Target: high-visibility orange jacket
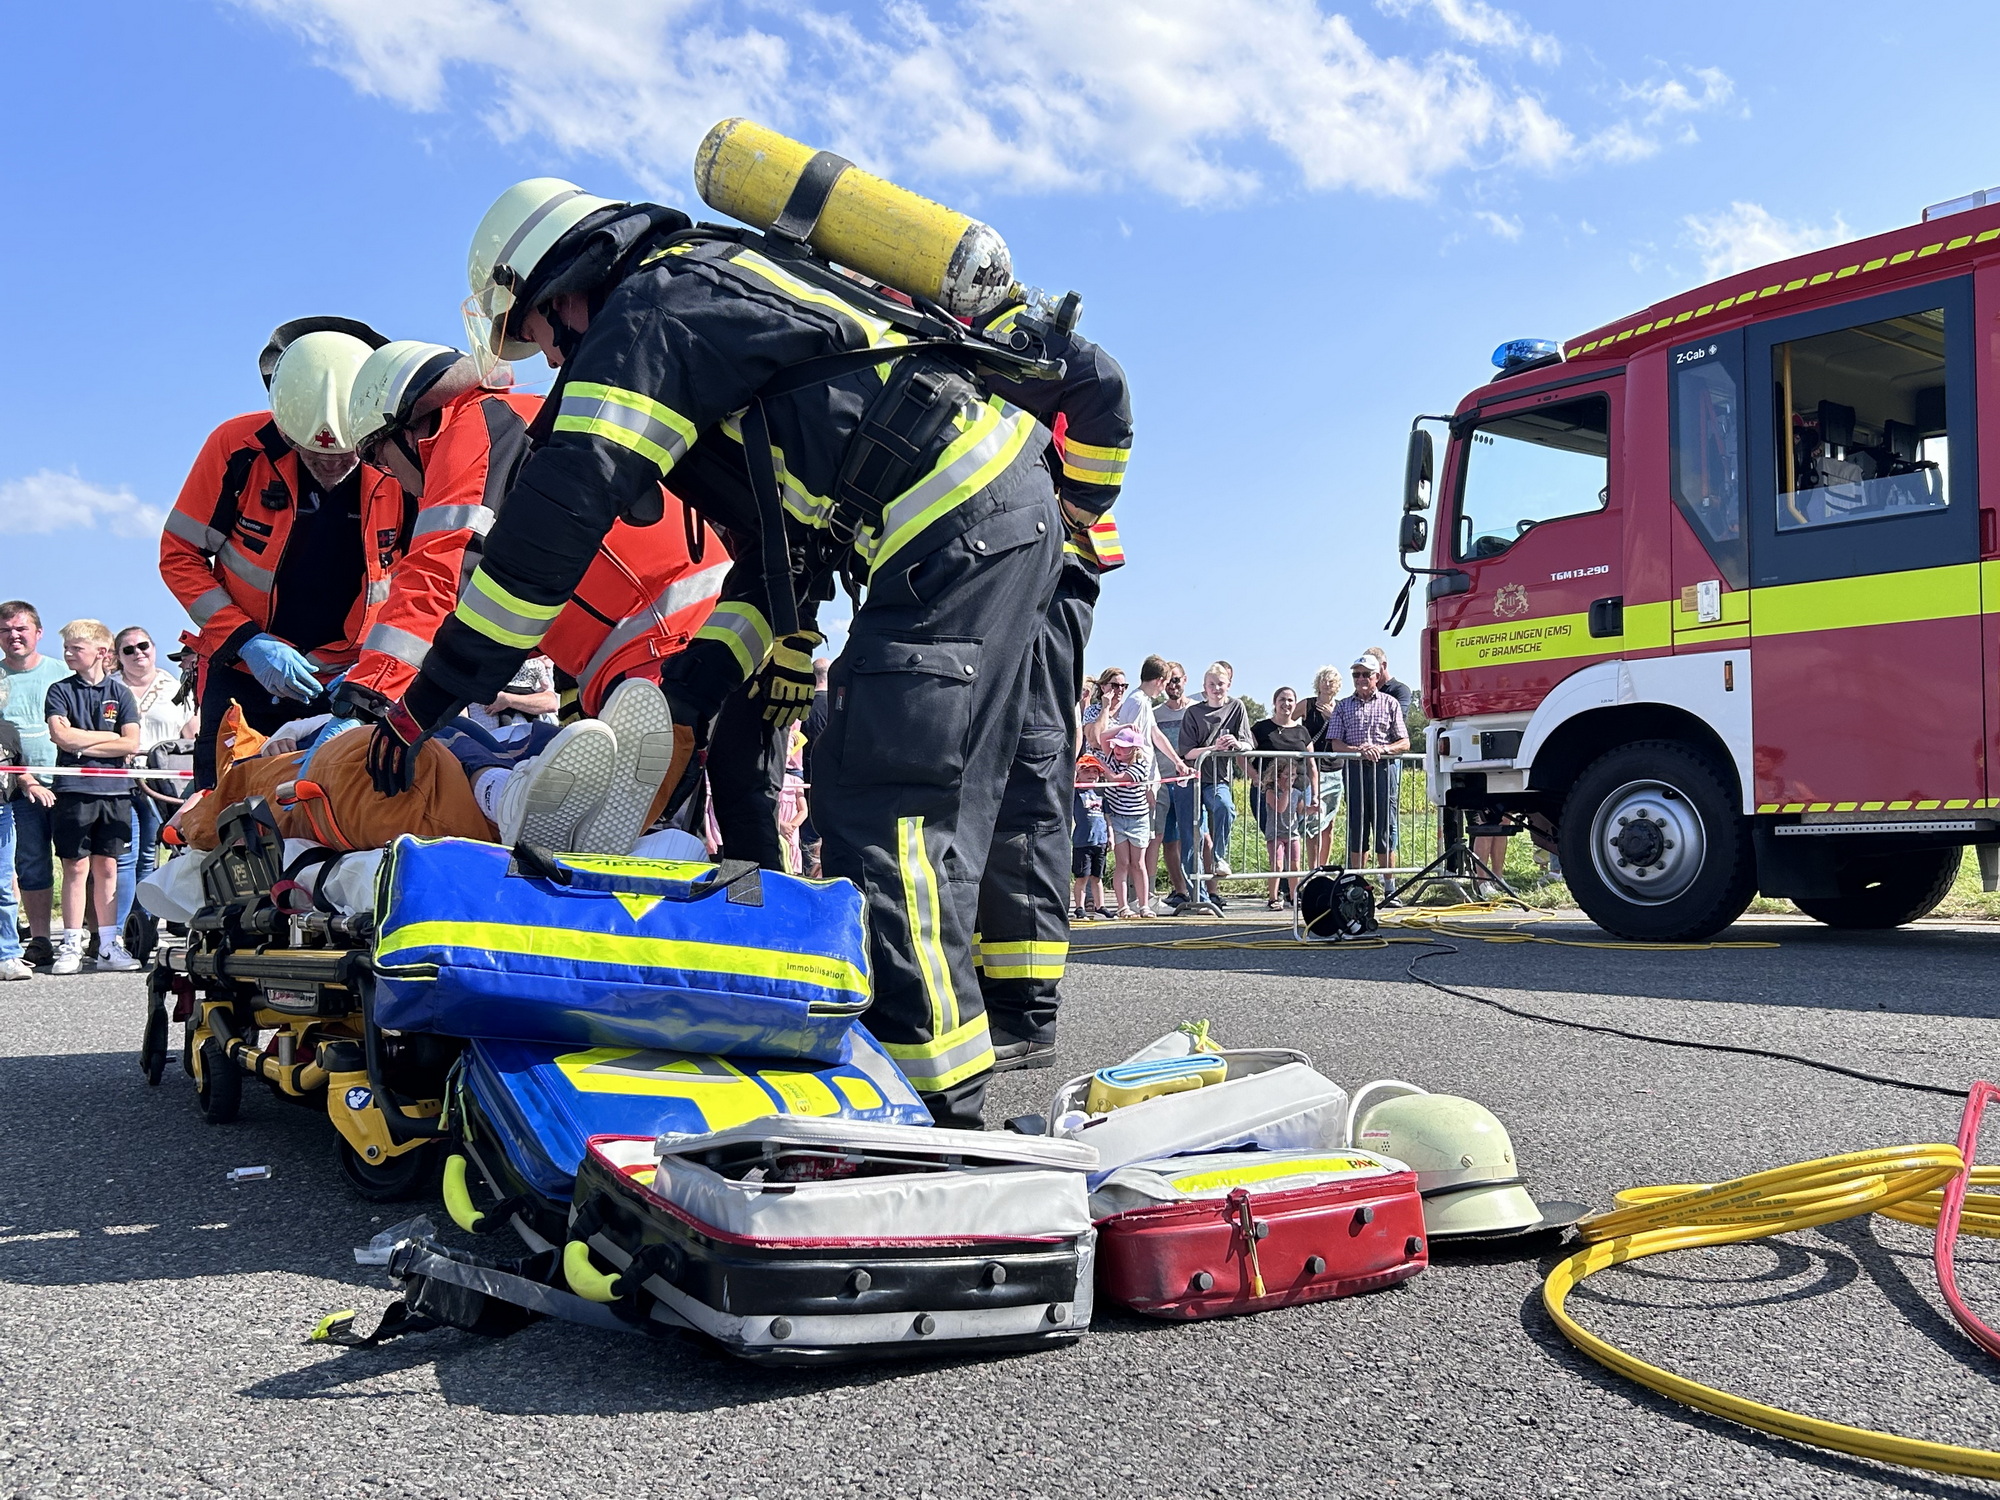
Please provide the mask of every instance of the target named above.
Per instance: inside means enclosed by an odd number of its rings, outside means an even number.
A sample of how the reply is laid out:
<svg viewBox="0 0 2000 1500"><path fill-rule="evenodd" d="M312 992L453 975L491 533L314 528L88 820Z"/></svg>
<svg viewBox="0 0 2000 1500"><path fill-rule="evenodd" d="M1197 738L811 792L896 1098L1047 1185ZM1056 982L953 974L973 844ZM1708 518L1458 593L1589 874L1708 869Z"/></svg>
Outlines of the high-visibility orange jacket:
<svg viewBox="0 0 2000 1500"><path fill-rule="evenodd" d="M391 576L389 593L347 682L395 700L422 667L436 632L458 603L464 580L479 562L484 539L530 446L528 430L541 404L540 396L474 389L445 404L436 433L417 444L426 484L407 553ZM594 715L613 684L624 674L682 649L711 611L731 559L711 536L698 563L691 555L684 527L669 519L649 527L614 524L572 597L551 625L539 648L578 685L582 710Z"/></svg>
<svg viewBox="0 0 2000 1500"><path fill-rule="evenodd" d="M299 459L267 413L249 413L226 420L207 438L165 524L161 540L160 576L195 621L197 649L205 661L227 665L246 641L267 628L274 611L274 588L302 491ZM315 644L306 659L327 674L355 661L375 613L389 595L389 573L404 551L414 508L392 476L363 464L359 473L364 587L346 612L340 640Z"/></svg>

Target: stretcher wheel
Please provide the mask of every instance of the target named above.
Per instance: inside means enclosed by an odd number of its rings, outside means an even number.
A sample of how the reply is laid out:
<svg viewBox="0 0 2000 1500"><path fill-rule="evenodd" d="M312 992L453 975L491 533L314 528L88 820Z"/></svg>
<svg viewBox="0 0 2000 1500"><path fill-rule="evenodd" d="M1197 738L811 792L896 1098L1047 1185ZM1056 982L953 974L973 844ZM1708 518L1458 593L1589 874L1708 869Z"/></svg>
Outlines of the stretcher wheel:
<svg viewBox="0 0 2000 1500"><path fill-rule="evenodd" d="M443 1152L428 1144L377 1163L369 1163L343 1138L338 1143L339 1163L343 1176L360 1196L372 1202L396 1202L431 1196L442 1165Z"/></svg>
<svg viewBox="0 0 2000 1500"><path fill-rule="evenodd" d="M169 1050L167 1014L163 1006L156 1003L149 1008L143 1034L139 1065L149 1085L156 1086L160 1083L168 1058Z"/></svg>
<svg viewBox="0 0 2000 1500"><path fill-rule="evenodd" d="M200 1060L200 1078L197 1088L199 1102L208 1123L218 1125L233 1122L239 1114L243 1088L243 1074L225 1052L219 1042L212 1038L202 1044Z"/></svg>

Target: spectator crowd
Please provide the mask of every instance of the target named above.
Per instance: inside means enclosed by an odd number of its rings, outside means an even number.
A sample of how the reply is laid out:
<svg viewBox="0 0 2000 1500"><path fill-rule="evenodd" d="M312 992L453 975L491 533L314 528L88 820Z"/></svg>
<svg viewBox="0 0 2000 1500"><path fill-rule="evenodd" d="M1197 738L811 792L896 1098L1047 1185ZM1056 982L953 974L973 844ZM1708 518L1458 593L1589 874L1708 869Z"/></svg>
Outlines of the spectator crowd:
<svg viewBox="0 0 2000 1500"><path fill-rule="evenodd" d="M1079 708L1078 761L1072 812L1072 921L1156 917L1229 904L1214 882L1233 874L1227 854L1239 811L1233 785L1243 780L1273 871L1312 869L1338 859L1335 837L1343 800L1346 806L1345 865L1389 867L1396 851L1402 756L1410 747L1411 688L1391 674L1385 651L1373 647L1345 669L1321 667L1305 700L1290 685L1275 688L1268 714L1253 721L1246 699L1234 695L1234 668L1220 659L1204 668L1199 696L1188 697L1188 671L1179 661L1146 657L1135 686L1124 669L1111 666L1084 680ZM1297 902L1292 878L1269 879L1266 905L1278 911ZM1163 858L1169 890L1155 895Z"/></svg>

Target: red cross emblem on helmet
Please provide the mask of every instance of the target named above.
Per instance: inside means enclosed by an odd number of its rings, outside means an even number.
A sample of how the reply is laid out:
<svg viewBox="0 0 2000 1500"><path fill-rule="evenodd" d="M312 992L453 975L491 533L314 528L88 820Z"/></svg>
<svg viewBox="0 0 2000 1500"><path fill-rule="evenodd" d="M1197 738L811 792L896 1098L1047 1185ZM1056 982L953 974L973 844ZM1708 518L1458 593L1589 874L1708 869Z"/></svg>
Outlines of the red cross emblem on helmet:
<svg viewBox="0 0 2000 1500"><path fill-rule="evenodd" d="M332 449L338 446L337 441L329 428L322 426L312 439L317 448Z"/></svg>

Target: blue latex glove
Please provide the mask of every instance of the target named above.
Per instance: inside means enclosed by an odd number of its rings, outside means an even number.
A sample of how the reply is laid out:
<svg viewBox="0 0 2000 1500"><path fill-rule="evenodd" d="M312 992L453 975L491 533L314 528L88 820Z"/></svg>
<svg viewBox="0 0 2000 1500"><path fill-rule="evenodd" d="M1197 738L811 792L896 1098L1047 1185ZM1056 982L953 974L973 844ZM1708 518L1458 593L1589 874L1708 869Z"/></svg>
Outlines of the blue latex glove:
<svg viewBox="0 0 2000 1500"><path fill-rule="evenodd" d="M244 644L238 654L242 665L266 691L277 697L309 703L321 693L321 686L303 654L290 645L268 634L258 634Z"/></svg>
<svg viewBox="0 0 2000 1500"><path fill-rule="evenodd" d="M362 721L354 718L337 718L330 721L319 730L307 748L307 753L296 770L296 778L301 780L310 779L310 767L319 749L327 744L340 733L359 726Z"/></svg>

